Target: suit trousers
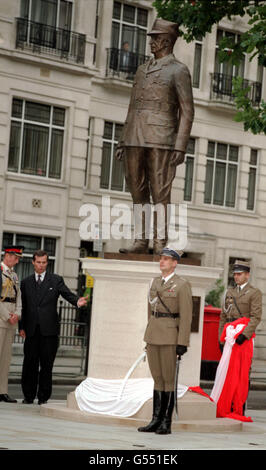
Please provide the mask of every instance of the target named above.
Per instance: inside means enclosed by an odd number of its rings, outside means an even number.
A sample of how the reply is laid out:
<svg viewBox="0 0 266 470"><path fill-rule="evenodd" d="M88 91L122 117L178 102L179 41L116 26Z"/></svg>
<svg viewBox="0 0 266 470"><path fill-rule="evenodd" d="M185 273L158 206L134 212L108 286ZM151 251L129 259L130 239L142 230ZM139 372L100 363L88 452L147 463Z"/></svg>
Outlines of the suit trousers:
<svg viewBox="0 0 266 470"><path fill-rule="evenodd" d="M154 389L160 391L174 391L175 382L176 356L176 345L157 345L147 344L147 355L149 366L154 383Z"/></svg>
<svg viewBox="0 0 266 470"><path fill-rule="evenodd" d="M37 325L34 335L31 337L26 337L24 345L24 358L22 372L22 389L25 399L30 401L35 399L36 395L40 401L47 401L50 397L52 393L52 370L58 347L58 335L50 336L44 336L41 334L40 327Z"/></svg>
<svg viewBox="0 0 266 470"><path fill-rule="evenodd" d="M15 329L13 328L0 328L0 394L8 394L8 376L12 353L12 344L14 339Z"/></svg>

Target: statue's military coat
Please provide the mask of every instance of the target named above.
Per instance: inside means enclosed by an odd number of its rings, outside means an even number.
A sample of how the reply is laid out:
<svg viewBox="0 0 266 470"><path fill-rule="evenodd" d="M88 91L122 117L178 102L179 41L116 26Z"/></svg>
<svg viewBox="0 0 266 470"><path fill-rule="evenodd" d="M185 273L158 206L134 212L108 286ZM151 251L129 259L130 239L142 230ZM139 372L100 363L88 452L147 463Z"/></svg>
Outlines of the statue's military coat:
<svg viewBox="0 0 266 470"><path fill-rule="evenodd" d="M119 144L119 147L127 146L159 148L182 151L185 152L190 134L194 115L194 109L190 74L188 68L183 64L177 60L173 54L169 54L168 56L154 61L152 59L138 68L133 84L133 88L127 116Z"/></svg>
<svg viewBox="0 0 266 470"><path fill-rule="evenodd" d="M144 337L144 341L149 344L158 345L179 345L189 346L189 341L191 328L192 314L192 295L190 283L176 274L173 275L162 287L162 278L158 277L153 280L149 291L148 314L149 319ZM171 313L179 314L178 318L159 317L158 318L151 314L154 311L168 313L167 310L158 298L158 292L163 302L167 306Z"/></svg>
<svg viewBox="0 0 266 470"><path fill-rule="evenodd" d="M219 339L226 323L234 321L242 316L250 318L250 322L243 331L243 334L249 339L250 339L259 323L261 319L262 311L262 294L260 290L254 287L248 282L239 293L237 287L228 289L226 293L223 307L221 312L219 326ZM240 312L240 314L234 302L234 297Z"/></svg>

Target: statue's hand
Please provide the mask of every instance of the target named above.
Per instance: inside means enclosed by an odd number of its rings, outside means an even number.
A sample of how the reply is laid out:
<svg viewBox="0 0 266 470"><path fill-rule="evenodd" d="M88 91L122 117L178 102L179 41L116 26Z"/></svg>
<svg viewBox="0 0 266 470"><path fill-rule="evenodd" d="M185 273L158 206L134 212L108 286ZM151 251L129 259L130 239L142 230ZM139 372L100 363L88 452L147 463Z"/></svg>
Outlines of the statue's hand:
<svg viewBox="0 0 266 470"><path fill-rule="evenodd" d="M123 147L119 147L119 149L118 147L115 153L115 156L117 160L122 161L124 157L124 149Z"/></svg>
<svg viewBox="0 0 266 470"><path fill-rule="evenodd" d="M170 164L174 166L175 166L179 165L183 163L185 158L185 153L181 151L175 150L173 150L170 159Z"/></svg>

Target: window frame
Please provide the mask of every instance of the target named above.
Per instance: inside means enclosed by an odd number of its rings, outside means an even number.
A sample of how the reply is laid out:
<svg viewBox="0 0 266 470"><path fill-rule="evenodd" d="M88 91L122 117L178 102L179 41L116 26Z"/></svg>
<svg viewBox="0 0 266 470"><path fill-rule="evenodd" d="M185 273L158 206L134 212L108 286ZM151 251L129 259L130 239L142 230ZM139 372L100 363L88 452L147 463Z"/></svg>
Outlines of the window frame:
<svg viewBox="0 0 266 470"><path fill-rule="evenodd" d="M193 66L192 83L192 87L198 89L202 88L201 87L202 69L203 45L203 38L201 38L195 40L194 53ZM195 66L195 61L197 49L200 47L199 60L199 70L197 74ZM196 79L197 77L197 81Z"/></svg>
<svg viewBox="0 0 266 470"><path fill-rule="evenodd" d="M213 157L208 155L208 149L207 147L206 162L205 182L204 199L204 205L211 207L235 210L237 209L238 191L238 186L240 162L239 156L240 154L240 146L232 143L221 142L221 141L208 140L208 148L210 143L214 144L214 152ZM218 204L214 202L215 192L214 190L216 177L217 164L221 163L225 164L225 177L223 197L223 204ZM226 201L228 186L228 173L229 165L234 165L236 168L235 197L234 195L234 206L226 205ZM211 193L211 202L206 202L207 169L208 165L208 162L213 162L212 180ZM217 157L217 150L219 144L227 146L226 155L226 159L224 159ZM238 157L237 161L230 160L229 155L230 147L237 147L238 151Z"/></svg>
<svg viewBox="0 0 266 470"><path fill-rule="evenodd" d="M255 148L250 148L250 152L249 169L248 177L247 196L247 202L246 207L247 211L254 213L256 209L256 203L257 197L256 199L257 193L258 176L259 166L259 150ZM253 208L251 209L248 207L249 203L249 196L250 186L251 180L250 182L251 174L251 169L255 170L255 180L253 198ZM251 160L252 156L252 151L256 151L256 164L253 164Z"/></svg>
<svg viewBox="0 0 266 470"><path fill-rule="evenodd" d="M118 50L122 49L122 44L123 26L128 26L128 27L140 29L146 32L147 36L148 28L148 18L149 10L140 6L132 5L128 3L117 0L114 0L114 3L120 3L121 5L120 18L114 18L112 11L112 27L111 44L111 48L115 48L114 44L112 44L113 27L113 23L119 24L119 33L118 46L119 44ZM127 22L123 18L124 6L134 7L135 11L134 19L134 23ZM137 19L138 9L147 10L147 26L143 26L138 24ZM136 44L132 45L132 49L131 52L138 54L146 55L147 47L147 37L145 43L145 52L140 52L136 46ZM134 36L134 42L137 40Z"/></svg>
<svg viewBox="0 0 266 470"><path fill-rule="evenodd" d="M195 163L197 140L198 139L194 137L192 135L188 141L193 140L194 142L194 153L192 153L187 150L185 156L185 170L184 183L183 196L183 200L189 203L193 202L194 197L194 193L195 173ZM190 199L186 199L185 196L186 186L189 185L187 177L187 164L188 158L192 160L193 164L192 165L192 169L191 190L191 195Z"/></svg>
<svg viewBox="0 0 266 470"><path fill-rule="evenodd" d="M116 124L117 125L121 126L121 132L122 130L123 124L121 123L108 120L104 120L104 127L105 129L105 124L108 123L112 124L112 135L111 139L104 137L104 130L103 128L102 145L102 156L101 165L100 186L100 190L103 191L110 191L115 192L119 194L125 194L125 196L128 192L126 189L126 183L125 176L124 174L123 181L123 189L119 190L120 189L112 189L112 180L113 168L113 164L115 157L116 145L118 144L119 140L115 139L116 128ZM103 159L103 155L104 143L107 143L111 145L110 165L109 172L108 183L108 187L106 188L102 187L101 185L102 169Z"/></svg>
<svg viewBox="0 0 266 470"><path fill-rule="evenodd" d="M7 172L10 174L20 175L22 177L26 177L39 178L45 181L50 181L61 182L63 177L63 164L65 143L66 119L66 109L64 106L52 104L26 98L22 98L18 96L13 96L11 102L10 126L8 155L7 164ZM48 140L47 151L46 170L45 175L40 175L21 171L22 166L22 162L24 130L25 124L29 124L35 126L43 127L48 129ZM49 176L49 170L51 161L52 131L55 130L59 130L63 132L60 174L59 178ZM19 150L18 161L18 167L17 171L9 169L9 156L11 139L12 125L13 121L20 124ZM26 102L49 106L50 110L49 111L50 115L49 119L49 123L27 119L25 117ZM60 108L64 110L64 126L53 124L54 108ZM14 100L20 100L22 103L22 108L21 117L13 117L12 112L13 104Z"/></svg>

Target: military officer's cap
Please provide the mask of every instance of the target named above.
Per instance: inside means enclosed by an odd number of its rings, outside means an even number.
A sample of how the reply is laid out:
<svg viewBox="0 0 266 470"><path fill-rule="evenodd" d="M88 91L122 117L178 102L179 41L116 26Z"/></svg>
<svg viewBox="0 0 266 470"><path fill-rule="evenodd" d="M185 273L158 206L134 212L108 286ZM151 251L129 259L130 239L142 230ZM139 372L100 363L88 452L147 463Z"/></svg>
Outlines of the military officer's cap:
<svg viewBox="0 0 266 470"><path fill-rule="evenodd" d="M177 39L177 38L179 34L179 28L178 24L162 19L159 18L155 20L153 24L152 29L147 35L160 34L166 34L170 35L174 38Z"/></svg>
<svg viewBox="0 0 266 470"><path fill-rule="evenodd" d="M10 254L14 254L19 257L22 257L23 253L23 251L24 247L20 245L15 245L11 246L8 246L4 248L4 252L6 255L6 253Z"/></svg>
<svg viewBox="0 0 266 470"><path fill-rule="evenodd" d="M233 273L248 272L250 272L250 263L245 261L240 260L236 260L233 267Z"/></svg>
<svg viewBox="0 0 266 470"><path fill-rule="evenodd" d="M171 257L176 260L179 261L183 253L180 251L175 250L169 247L164 247L160 254L160 255L167 256Z"/></svg>

